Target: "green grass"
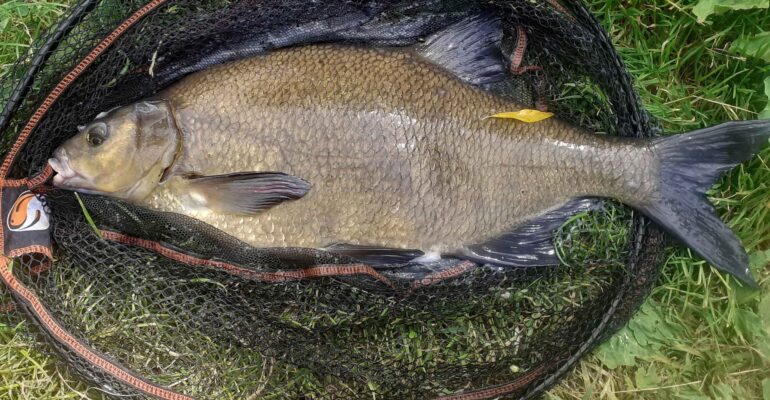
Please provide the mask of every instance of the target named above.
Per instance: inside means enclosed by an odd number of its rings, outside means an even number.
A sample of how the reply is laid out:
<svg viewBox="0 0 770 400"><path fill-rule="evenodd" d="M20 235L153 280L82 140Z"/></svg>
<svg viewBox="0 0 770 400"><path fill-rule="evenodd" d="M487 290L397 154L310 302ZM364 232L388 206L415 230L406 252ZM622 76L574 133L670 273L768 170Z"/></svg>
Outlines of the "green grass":
<svg viewBox="0 0 770 400"><path fill-rule="evenodd" d="M770 198L770 151L764 151L760 156L738 168L715 187L710 194L719 211L749 250L754 274L763 289L759 292L747 291L711 269L685 249L672 250L663 275L649 300L628 326L578 366L574 373L547 395L554 399L632 398L665 399L672 398L761 399L770 400ZM754 118L766 106L762 83L770 74L769 63L730 51L731 41L770 29L770 10L729 11L700 23L691 11L695 1L665 0L630 1L590 0L589 5L608 31L635 79L646 106L662 123L667 133L681 132L727 120ZM65 399L86 397L83 385L61 376L48 357L31 348L23 326L0 326L0 399ZM0 4L0 75L44 29L51 25L72 0L58 2L12 1ZM416 336L423 341L434 340L428 333Z"/></svg>
<svg viewBox="0 0 770 400"><path fill-rule="evenodd" d="M3 76L6 71L17 59L23 55L31 43L42 33L58 20L62 13L68 8L69 4L74 4L74 0L52 1L39 1L11 0L0 3L0 76Z"/></svg>
<svg viewBox="0 0 770 400"><path fill-rule="evenodd" d="M759 157L739 167L717 185L709 195L719 211L749 250L754 275L763 287L759 293L739 288L732 281L704 267L704 263L685 249L675 250L669 258L660 281L641 311L630 324L592 356L584 360L572 375L548 395L552 399L623 398L666 399L670 398L763 399L770 399L770 249L770 153L765 150ZM706 24L699 23L691 12L694 1L617 1L595 0L588 3L608 31L632 74L646 106L662 123L667 133L682 132L727 120L756 118L766 104L762 82L770 73L768 63L729 52L730 43L742 35L770 30L770 12L766 10L735 11L709 18Z"/></svg>
<svg viewBox="0 0 770 400"><path fill-rule="evenodd" d="M54 360L41 354L32 347L29 337L25 333L24 326L14 326L10 327L0 326L0 398L7 399L47 399L56 400L88 398L84 391L84 385L69 378L65 378L60 371L52 367Z"/></svg>

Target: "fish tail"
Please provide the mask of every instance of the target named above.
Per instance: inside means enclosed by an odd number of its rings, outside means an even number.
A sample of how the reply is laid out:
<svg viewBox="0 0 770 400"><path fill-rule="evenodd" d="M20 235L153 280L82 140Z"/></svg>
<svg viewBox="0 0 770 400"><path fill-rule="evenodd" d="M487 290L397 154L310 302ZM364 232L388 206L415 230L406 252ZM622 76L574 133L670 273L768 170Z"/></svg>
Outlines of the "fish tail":
<svg viewBox="0 0 770 400"><path fill-rule="evenodd" d="M767 144L770 137L770 120L757 121L738 121L725 123L680 135L656 139L652 148L659 161L659 179L657 192L652 195L648 201L636 205L640 210L718 269L729 273L750 286L757 287L748 267L748 257L739 239L717 215L714 208L709 202L705 193L723 173L751 157Z"/></svg>

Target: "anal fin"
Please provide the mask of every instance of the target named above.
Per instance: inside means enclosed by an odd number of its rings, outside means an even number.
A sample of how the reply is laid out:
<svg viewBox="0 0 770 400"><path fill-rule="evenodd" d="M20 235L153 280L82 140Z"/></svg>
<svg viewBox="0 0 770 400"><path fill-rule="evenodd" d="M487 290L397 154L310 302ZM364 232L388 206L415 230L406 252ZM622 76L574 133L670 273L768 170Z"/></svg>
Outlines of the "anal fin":
<svg viewBox="0 0 770 400"><path fill-rule="evenodd" d="M552 234L571 217L579 213L598 208L603 201L593 198L581 198L571 200L561 206L523 224L505 234L482 243L466 246L458 253L459 257L476 262L521 267L528 267L558 265L560 262L556 253Z"/></svg>

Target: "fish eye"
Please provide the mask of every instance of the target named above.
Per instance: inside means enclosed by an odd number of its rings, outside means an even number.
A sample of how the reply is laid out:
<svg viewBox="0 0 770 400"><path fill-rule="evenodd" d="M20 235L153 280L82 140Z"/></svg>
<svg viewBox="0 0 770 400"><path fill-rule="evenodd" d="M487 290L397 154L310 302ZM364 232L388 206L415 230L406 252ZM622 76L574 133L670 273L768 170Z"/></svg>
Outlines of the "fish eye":
<svg viewBox="0 0 770 400"><path fill-rule="evenodd" d="M101 145L107 138L107 132L106 128L102 125L98 125L88 130L87 134L86 139L89 144L94 147Z"/></svg>

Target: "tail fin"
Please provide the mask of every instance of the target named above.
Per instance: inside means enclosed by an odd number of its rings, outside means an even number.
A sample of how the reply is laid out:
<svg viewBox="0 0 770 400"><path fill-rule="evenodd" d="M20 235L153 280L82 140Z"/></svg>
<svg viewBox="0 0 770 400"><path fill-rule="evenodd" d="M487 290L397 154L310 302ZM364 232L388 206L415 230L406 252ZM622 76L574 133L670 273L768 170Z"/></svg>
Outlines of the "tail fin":
<svg viewBox="0 0 770 400"><path fill-rule="evenodd" d="M729 273L750 286L757 287L748 267L748 257L740 241L724 222L716 215L714 207L708 202L705 193L724 172L748 159L766 145L770 136L770 120L730 122L680 135L658 139L653 142L653 148L660 161L660 179L657 193L646 204L637 206L643 212L718 269Z"/></svg>

